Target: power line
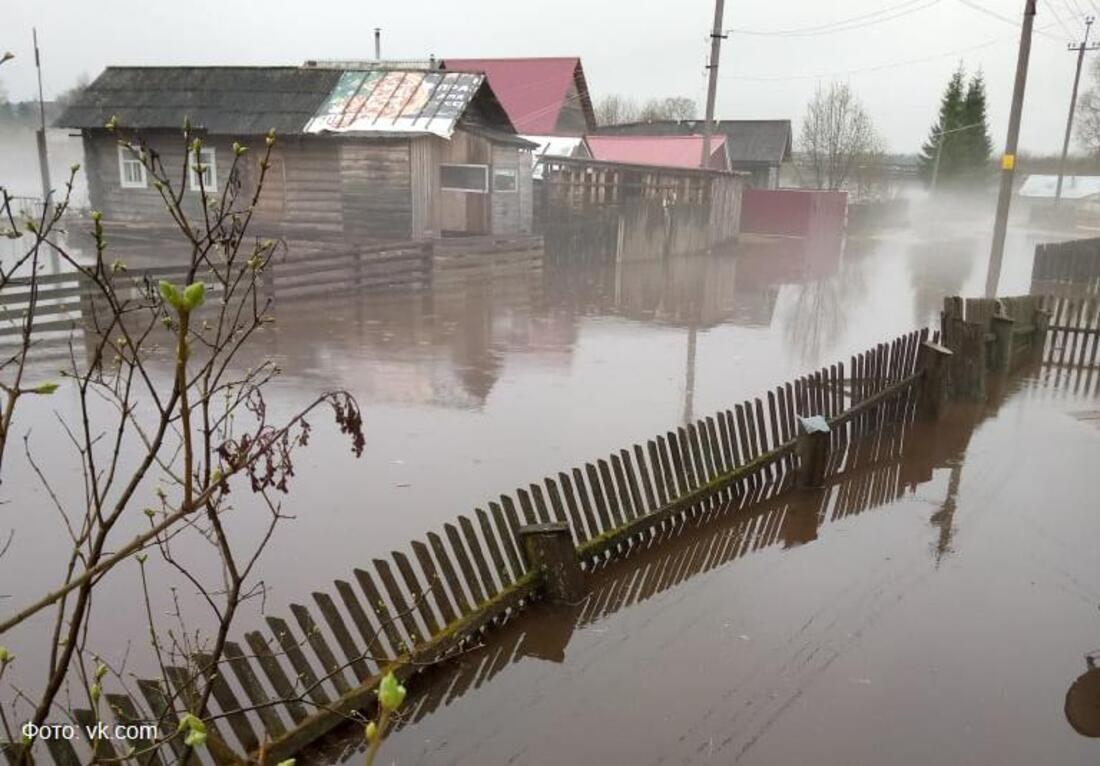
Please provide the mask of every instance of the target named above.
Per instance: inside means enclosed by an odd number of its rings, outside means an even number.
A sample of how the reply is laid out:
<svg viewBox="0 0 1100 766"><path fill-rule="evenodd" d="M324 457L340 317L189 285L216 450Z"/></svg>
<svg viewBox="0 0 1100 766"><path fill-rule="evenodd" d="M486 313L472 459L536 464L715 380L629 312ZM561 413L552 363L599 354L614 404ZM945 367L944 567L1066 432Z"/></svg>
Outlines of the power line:
<svg viewBox="0 0 1100 766"><path fill-rule="evenodd" d="M1057 22L1069 37L1073 38L1073 33L1058 12L1052 0L1046 0L1046 5L1051 12Z"/></svg>
<svg viewBox="0 0 1100 766"><path fill-rule="evenodd" d="M962 4L967 7L1003 22L1010 24L1018 29L1021 25L1021 21L1002 15L983 6L973 0L957 0ZM1052 39L1058 40L1057 36L1046 34L1036 27L1036 32Z"/></svg>
<svg viewBox="0 0 1100 766"><path fill-rule="evenodd" d="M728 33L755 36L803 37L831 34L858 29L898 18L919 11L937 4L940 0L904 0L904 2L875 11L824 24L785 30L759 30L739 28L731 28L724 30Z"/></svg>
<svg viewBox="0 0 1100 766"><path fill-rule="evenodd" d="M819 79L878 71L932 61L984 48L1014 39L1015 35L1010 34L997 37L978 44L938 54L859 68L812 74L781 76L755 76L725 75L720 78L748 81L773 82L794 80Z"/></svg>

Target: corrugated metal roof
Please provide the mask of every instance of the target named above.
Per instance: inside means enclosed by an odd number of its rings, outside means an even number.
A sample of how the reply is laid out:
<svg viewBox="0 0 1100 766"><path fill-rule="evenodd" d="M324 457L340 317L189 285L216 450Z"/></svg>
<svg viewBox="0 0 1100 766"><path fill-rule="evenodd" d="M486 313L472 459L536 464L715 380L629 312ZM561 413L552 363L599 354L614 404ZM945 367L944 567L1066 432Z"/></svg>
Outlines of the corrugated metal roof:
<svg viewBox="0 0 1100 766"><path fill-rule="evenodd" d="M560 113L566 105L566 98L571 85L576 81L581 107L590 126L596 125L579 57L546 58L446 58L442 63L443 68L453 70L480 71L486 73L490 85L508 114L518 133L523 134L554 135Z"/></svg>
<svg viewBox="0 0 1100 766"><path fill-rule="evenodd" d="M703 136L673 136L593 135L585 137L585 142L593 159L604 161L677 168L700 168L703 143ZM712 159L724 153L725 136L715 135L712 139ZM725 168L724 156L719 163Z"/></svg>
<svg viewBox="0 0 1100 766"><path fill-rule="evenodd" d="M791 152L792 130L790 120L715 120L714 131L726 136L730 160L735 166L739 163L758 163L777 164L790 159ZM597 133L605 135L685 135L703 133L704 120L658 120L628 123L600 127Z"/></svg>
<svg viewBox="0 0 1100 766"><path fill-rule="evenodd" d="M273 128L280 134L300 132L332 90L341 75L340 71L291 67L108 67L54 122L59 127L96 129L102 127L115 114L122 124L132 129L179 128L187 116L195 127L214 133L233 135L262 134Z"/></svg>
<svg viewBox="0 0 1100 766"><path fill-rule="evenodd" d="M1085 176L1067 175L1063 177L1062 197L1066 199L1083 199L1100 196L1100 176ZM1019 189L1019 195L1025 197L1053 199L1055 195L1057 183L1057 175L1047 175L1033 174L1028 176Z"/></svg>
<svg viewBox="0 0 1100 766"><path fill-rule="evenodd" d="M410 70L343 71L331 93L304 128L306 133L348 133L353 132L417 134L430 133L448 138L452 135L456 123L484 81L484 75L477 73Z"/></svg>

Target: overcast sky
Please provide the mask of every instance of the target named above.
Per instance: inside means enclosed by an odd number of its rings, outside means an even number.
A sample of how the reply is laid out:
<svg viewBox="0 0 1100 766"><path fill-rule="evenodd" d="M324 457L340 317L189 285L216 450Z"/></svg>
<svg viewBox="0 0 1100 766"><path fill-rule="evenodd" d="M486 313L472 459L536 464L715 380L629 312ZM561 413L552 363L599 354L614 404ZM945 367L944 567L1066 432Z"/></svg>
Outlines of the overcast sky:
<svg viewBox="0 0 1100 766"><path fill-rule="evenodd" d="M3 0L0 12L0 50L9 49L18 57L0 68L0 81L11 99L31 98L35 89L31 28L36 24L42 49L46 98L67 88L83 73L93 78L108 64L296 64L308 58L368 58L373 55L373 27L383 28L383 57L580 55L594 99L613 91L637 97L686 95L704 104L707 37L713 14L713 0L444 0L314 0L308 1L192 0L182 3L105 0ZM847 81L863 100L892 151L914 152L927 134L945 81L961 60L969 70L983 69L987 79L993 140L999 150L1003 146L1024 0L729 0L723 26L753 32L803 32L783 35L731 33L722 49L716 114L726 118L791 118L797 124L817 83L837 79ZM1021 137L1022 149L1050 153L1060 149L1075 61L1066 48L1070 31L1080 36L1084 15L1100 6L1098 0L1040 0ZM836 23L857 17L852 29L844 30Z"/></svg>

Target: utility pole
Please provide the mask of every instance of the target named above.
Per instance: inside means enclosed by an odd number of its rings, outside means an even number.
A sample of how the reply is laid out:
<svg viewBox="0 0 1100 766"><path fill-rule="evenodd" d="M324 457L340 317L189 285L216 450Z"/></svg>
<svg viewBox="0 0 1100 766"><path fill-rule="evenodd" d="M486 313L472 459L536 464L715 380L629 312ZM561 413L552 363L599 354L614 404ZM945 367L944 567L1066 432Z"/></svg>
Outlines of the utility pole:
<svg viewBox="0 0 1100 766"><path fill-rule="evenodd" d="M1099 46L1095 43L1091 46L1087 45L1091 27L1095 18L1089 15L1085 20L1085 32L1083 40L1077 45L1069 44L1068 50L1077 52L1076 68L1066 128L1059 166L1055 195L1055 205L1060 202L1062 192L1065 167L1071 135L1080 77L1085 50L1096 50Z"/></svg>
<svg viewBox="0 0 1100 766"><path fill-rule="evenodd" d="M49 172L46 138L46 123L44 103L41 67L36 28L32 28L32 33L37 74L39 107L40 113L40 126L36 133L43 202L45 206L49 207L51 192L51 182Z"/></svg>
<svg viewBox="0 0 1100 766"><path fill-rule="evenodd" d="M1020 39L1016 72L1005 150L1001 162L1001 180L989 263L985 288L986 297L995 297L999 280L1006 235L1018 141L1036 6L1036 0L1026 0Z"/></svg>
<svg viewBox="0 0 1100 766"><path fill-rule="evenodd" d="M374 34L375 61L381 61L381 27L374 27Z"/></svg>
<svg viewBox="0 0 1100 766"><path fill-rule="evenodd" d="M713 127L721 40L725 38L722 27L724 0L715 0L715 9L713 26L711 34L711 46L710 57L708 65L709 75L701 163L700 167L709 168L711 141Z"/></svg>

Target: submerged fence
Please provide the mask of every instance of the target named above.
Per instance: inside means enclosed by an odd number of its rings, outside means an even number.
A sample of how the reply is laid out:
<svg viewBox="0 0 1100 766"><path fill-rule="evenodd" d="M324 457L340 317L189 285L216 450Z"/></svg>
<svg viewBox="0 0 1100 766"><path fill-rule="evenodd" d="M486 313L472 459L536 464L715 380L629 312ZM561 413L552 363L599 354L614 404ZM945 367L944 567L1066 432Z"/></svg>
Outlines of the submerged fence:
<svg viewBox="0 0 1100 766"><path fill-rule="evenodd" d="M74 710L79 720L158 721L162 732L174 730L176 710L191 710L207 721L209 753L217 763L232 763L245 753L262 753L270 764L294 754L374 704L374 691L382 675L391 669L402 679L463 649L485 631L540 597L571 604L584 594L587 582L611 562L650 548L691 522L728 515L793 487L817 488L860 466L868 454L890 454L884 426L938 417L949 397L972 398L990 371L1009 371L1022 360L1064 349L1066 334L1089 335L1095 353L1093 325L1051 324L1045 302L1032 297L991 302L947 299L941 332L916 331L784 384L726 410L544 478L491 501L386 557L374 560L311 596L313 604L291 603L288 617L266 615L266 629L246 632L242 641L230 641L217 663L212 698L205 711L192 706L214 665L211 657L200 654L166 670L167 680L138 680L136 693L106 695L109 711ZM72 743L56 740L45 743L57 763L80 763ZM1054 302L1055 316L1092 314ZM852 496L845 506L858 510L862 500Z"/></svg>
<svg viewBox="0 0 1100 766"><path fill-rule="evenodd" d="M1100 237L1056 243L1038 244L1035 251L1031 281L1031 293L1062 296L1077 296L1100 295Z"/></svg>
<svg viewBox="0 0 1100 766"><path fill-rule="evenodd" d="M294 753L346 721L348 714L371 707L379 678L391 668L401 677L459 650L490 625L504 621L534 598L568 599L585 572L631 552L693 518L751 504L794 485L817 486L846 467L846 446L885 423L912 419L920 402L934 400L946 352L928 341L928 331L914 332L770 390L766 394L591 462L562 471L487 503L385 558L356 569L329 590L312 593L313 605L291 604L289 618L266 616L267 630L252 631L227 645L203 719L209 721L211 753L217 762L232 763L235 753L256 752L263 742L265 757L273 763ZM209 657L197 654L186 667L168 667L168 681L138 681L136 695L109 695L109 706L117 720L160 719L162 731L171 731L173 710L188 708L212 663ZM58 763L79 763L70 742L46 743ZM80 710L77 719L106 713Z"/></svg>

